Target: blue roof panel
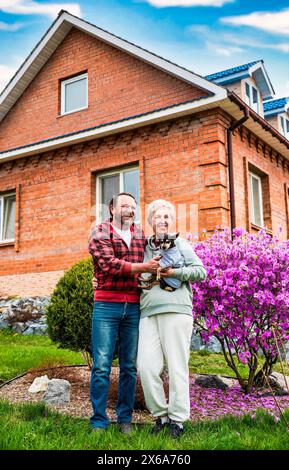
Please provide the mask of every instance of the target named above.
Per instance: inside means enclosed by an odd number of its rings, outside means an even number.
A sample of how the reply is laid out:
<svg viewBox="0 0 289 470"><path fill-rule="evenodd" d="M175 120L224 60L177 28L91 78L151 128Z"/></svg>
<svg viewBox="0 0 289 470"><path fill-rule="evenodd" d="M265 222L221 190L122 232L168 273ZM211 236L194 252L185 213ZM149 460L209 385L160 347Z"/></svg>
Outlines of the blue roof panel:
<svg viewBox="0 0 289 470"><path fill-rule="evenodd" d="M277 109L285 107L286 105L289 101L289 97L284 97L286 98L282 98L268 101L269 102L264 102L263 106L264 112L272 111Z"/></svg>
<svg viewBox="0 0 289 470"><path fill-rule="evenodd" d="M225 77L244 71L246 71L251 67L259 62L264 62L261 60L257 60L259 61L256 61L245 64L229 69L215 73L205 76L206 80L212 81Z"/></svg>

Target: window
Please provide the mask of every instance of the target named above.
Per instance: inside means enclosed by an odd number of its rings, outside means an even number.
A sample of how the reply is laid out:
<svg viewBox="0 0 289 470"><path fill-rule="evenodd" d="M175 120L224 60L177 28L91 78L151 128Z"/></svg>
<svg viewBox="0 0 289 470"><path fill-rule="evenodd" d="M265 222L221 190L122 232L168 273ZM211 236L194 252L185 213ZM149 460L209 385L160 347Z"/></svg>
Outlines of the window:
<svg viewBox="0 0 289 470"><path fill-rule="evenodd" d="M0 194L0 242L10 242L14 241L15 221L15 215L16 197L15 192L11 192L4 194Z"/></svg>
<svg viewBox="0 0 289 470"><path fill-rule="evenodd" d="M285 138L289 139L289 121L286 117L282 116L280 116L281 132Z"/></svg>
<svg viewBox="0 0 289 470"><path fill-rule="evenodd" d="M120 192L127 192L132 194L136 198L137 206L136 221L140 221L139 198L140 200L139 191L139 169L136 167L120 170L116 170L104 173L97 178L97 186L96 190L97 198L96 205L97 211L96 215L98 223L108 218L109 218L109 203L113 195L117 194Z"/></svg>
<svg viewBox="0 0 289 470"><path fill-rule="evenodd" d="M247 82L245 82L245 100L248 105L256 112L259 113L259 93L258 89L249 83Z"/></svg>
<svg viewBox="0 0 289 470"><path fill-rule="evenodd" d="M260 176L256 175L257 174L250 173L250 187L251 195L250 193L251 213L251 222L255 225L262 227L264 226L263 205L262 190L262 184Z"/></svg>
<svg viewBox="0 0 289 470"><path fill-rule="evenodd" d="M68 79L61 82L61 114L67 114L84 109L88 107L88 77L87 73Z"/></svg>

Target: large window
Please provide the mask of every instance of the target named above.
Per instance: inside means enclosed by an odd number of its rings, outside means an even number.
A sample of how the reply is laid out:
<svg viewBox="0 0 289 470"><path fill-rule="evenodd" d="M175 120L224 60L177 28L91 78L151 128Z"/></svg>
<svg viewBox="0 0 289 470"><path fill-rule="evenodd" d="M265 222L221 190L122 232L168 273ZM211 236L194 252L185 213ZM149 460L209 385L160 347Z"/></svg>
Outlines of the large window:
<svg viewBox="0 0 289 470"><path fill-rule="evenodd" d="M259 113L259 103L260 99L259 97L259 93L258 89L251 84L247 82L245 82L245 100L248 105L256 112Z"/></svg>
<svg viewBox="0 0 289 470"><path fill-rule="evenodd" d="M61 114L67 114L78 111L84 109L88 107L88 78L87 73L85 73L63 81L61 83Z"/></svg>
<svg viewBox="0 0 289 470"><path fill-rule="evenodd" d="M8 193L0 194L0 242L9 242L14 241L15 223L15 215L16 197L15 192L10 192Z"/></svg>
<svg viewBox="0 0 289 470"><path fill-rule="evenodd" d="M97 196L96 213L97 221L100 222L108 218L109 218L109 203L113 195L117 194L120 192L127 192L133 194L137 201L137 206L136 221L140 220L139 201L140 196L139 191L139 169L136 167L120 170L116 170L104 173L98 176L96 192Z"/></svg>
<svg viewBox="0 0 289 470"><path fill-rule="evenodd" d="M251 214L251 222L255 225L260 227L264 226L263 203L262 192L262 184L261 177L253 173L250 173L250 192Z"/></svg>
<svg viewBox="0 0 289 470"><path fill-rule="evenodd" d="M282 116L280 116L281 133L288 139L289 139L289 121L286 117Z"/></svg>

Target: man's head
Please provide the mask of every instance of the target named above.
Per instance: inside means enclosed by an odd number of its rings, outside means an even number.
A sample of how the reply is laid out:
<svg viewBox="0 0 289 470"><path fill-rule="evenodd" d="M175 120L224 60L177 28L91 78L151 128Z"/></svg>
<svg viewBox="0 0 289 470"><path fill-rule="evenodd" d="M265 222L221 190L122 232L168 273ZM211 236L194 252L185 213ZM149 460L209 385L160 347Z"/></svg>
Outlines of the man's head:
<svg viewBox="0 0 289 470"><path fill-rule="evenodd" d="M113 196L110 202L109 207L111 222L120 228L125 230L131 226L135 219L136 209L137 203L135 198L132 194L123 192L117 195Z"/></svg>

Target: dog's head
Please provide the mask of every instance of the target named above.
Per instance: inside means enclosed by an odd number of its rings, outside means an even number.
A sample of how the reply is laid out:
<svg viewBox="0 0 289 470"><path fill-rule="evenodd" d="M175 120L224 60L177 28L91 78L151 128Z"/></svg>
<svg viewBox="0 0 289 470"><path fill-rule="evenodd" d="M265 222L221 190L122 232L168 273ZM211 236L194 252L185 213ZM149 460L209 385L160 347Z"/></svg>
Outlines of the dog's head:
<svg viewBox="0 0 289 470"><path fill-rule="evenodd" d="M165 250L165 251L175 246L175 240L179 235L179 233L174 233L176 234L165 234L163 239L161 240L160 245L160 249Z"/></svg>

